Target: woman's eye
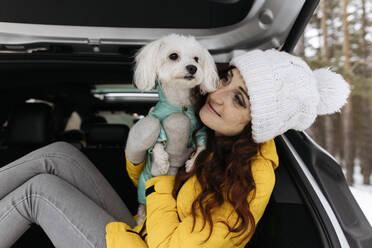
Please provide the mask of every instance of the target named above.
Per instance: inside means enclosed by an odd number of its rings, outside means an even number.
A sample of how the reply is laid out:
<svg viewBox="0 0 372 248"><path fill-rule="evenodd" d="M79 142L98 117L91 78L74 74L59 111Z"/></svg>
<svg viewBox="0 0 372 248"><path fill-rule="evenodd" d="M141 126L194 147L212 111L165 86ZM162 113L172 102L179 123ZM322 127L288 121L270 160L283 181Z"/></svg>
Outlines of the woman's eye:
<svg viewBox="0 0 372 248"><path fill-rule="evenodd" d="M177 53L173 53L169 55L169 58L172 60L177 60L179 56L178 55Z"/></svg>
<svg viewBox="0 0 372 248"><path fill-rule="evenodd" d="M235 95L234 99L237 103L243 107L245 106L240 96L239 95Z"/></svg>
<svg viewBox="0 0 372 248"><path fill-rule="evenodd" d="M198 63L199 59L198 57L194 57L195 62Z"/></svg>
<svg viewBox="0 0 372 248"><path fill-rule="evenodd" d="M223 77L222 80L222 85L226 86L227 85L231 82L230 77L229 79L229 75L226 75L226 77Z"/></svg>

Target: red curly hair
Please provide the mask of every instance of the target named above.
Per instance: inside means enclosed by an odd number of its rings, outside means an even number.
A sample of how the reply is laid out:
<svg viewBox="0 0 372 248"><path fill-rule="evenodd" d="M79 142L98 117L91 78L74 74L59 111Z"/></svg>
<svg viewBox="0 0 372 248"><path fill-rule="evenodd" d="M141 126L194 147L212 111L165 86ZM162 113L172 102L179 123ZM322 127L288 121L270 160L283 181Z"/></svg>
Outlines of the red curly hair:
<svg viewBox="0 0 372 248"><path fill-rule="evenodd" d="M243 241L251 237L255 230L255 221L250 209L250 205L248 201L248 195L255 192L255 184L251 169L251 160L257 153L258 149L258 145L253 141L251 133L251 124L249 123L238 136L215 136L214 131L207 128L207 144L206 149L199 154L195 161L192 171L186 173L184 168L179 170L176 176L173 191L173 196L175 199L183 184L190 178L195 175L201 187L201 191L192 204L192 214L194 218L192 232L195 227L197 208L201 212L203 219L203 224L202 229L204 229L208 221L210 227L209 234L205 242L209 239L213 231L212 210L221 206L226 200L230 203L234 209L238 217L234 225L230 226L227 222L223 222L227 227L229 231L238 234L234 237L238 237L245 234ZM205 102L206 96L203 97L199 96L196 106L197 118L200 109ZM227 79L227 75L235 67L228 67L220 72L220 78ZM196 140L195 136L197 130L193 132L194 145ZM199 91L196 89L194 93L197 95Z"/></svg>

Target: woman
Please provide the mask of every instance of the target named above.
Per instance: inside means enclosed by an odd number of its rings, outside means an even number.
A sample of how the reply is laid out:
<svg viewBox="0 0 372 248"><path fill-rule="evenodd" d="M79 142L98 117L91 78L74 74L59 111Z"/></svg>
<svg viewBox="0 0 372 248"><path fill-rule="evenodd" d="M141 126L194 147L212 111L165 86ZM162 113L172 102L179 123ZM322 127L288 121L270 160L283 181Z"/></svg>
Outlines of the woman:
<svg viewBox="0 0 372 248"><path fill-rule="evenodd" d="M208 96L199 113L200 120L209 128L207 149L199 154L190 173L180 170L176 177L162 176L152 178L146 182L147 220L141 225L133 228L135 221L124 204L103 177L85 156L68 144L59 142L40 149L0 169L0 247L9 247L34 222L40 225L57 247L143 247L244 247L254 233L255 227L264 212L275 183L274 169L279 165L273 138L292 128L302 130L310 126L317 114L325 114L337 111L344 104L349 93L349 86L338 74L325 70L311 71L307 65L300 59L285 53L272 50L263 52L256 50L233 59L231 63L233 67L222 77L222 87ZM128 171L135 183L143 163L134 165L127 162Z"/></svg>

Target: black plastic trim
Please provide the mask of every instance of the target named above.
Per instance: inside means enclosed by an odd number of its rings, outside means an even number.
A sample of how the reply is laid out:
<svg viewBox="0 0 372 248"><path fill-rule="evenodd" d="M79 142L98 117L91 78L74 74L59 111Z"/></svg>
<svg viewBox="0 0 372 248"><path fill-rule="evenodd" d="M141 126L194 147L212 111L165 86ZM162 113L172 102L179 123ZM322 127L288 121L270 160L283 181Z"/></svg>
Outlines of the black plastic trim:
<svg viewBox="0 0 372 248"><path fill-rule="evenodd" d="M297 43L297 42L304 31L306 26L310 20L314 12L320 1L321 0L307 0L303 6L292 28L289 33L285 42L281 50L288 52L291 52L294 48Z"/></svg>
<svg viewBox="0 0 372 248"><path fill-rule="evenodd" d="M352 194L348 186L340 165L329 155L323 151L316 145L302 132L290 130L285 135L294 147L319 185L319 186L329 203L334 212L347 239L351 247L360 248L368 248L372 247L372 228Z"/></svg>

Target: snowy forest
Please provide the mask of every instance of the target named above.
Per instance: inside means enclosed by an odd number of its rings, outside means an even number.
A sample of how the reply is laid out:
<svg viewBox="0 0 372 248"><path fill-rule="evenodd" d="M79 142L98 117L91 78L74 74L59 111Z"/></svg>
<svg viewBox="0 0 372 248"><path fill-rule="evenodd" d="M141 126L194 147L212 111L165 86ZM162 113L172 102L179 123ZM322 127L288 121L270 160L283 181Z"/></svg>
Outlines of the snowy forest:
<svg viewBox="0 0 372 248"><path fill-rule="evenodd" d="M364 185L371 185L372 171L372 56L371 52L372 34L371 22L372 18L372 2L364 0L320 0L320 3L298 44L295 49L295 54L304 57L313 69L321 67L329 67L342 74L351 87L352 93L348 100L348 104L338 113L327 116L318 116L316 122L306 132L321 146L337 159L346 173L346 180L351 187L354 183L353 175L356 165L360 166Z"/></svg>

